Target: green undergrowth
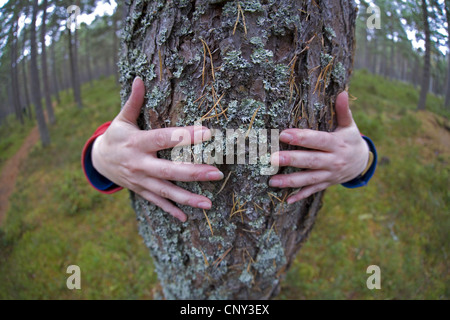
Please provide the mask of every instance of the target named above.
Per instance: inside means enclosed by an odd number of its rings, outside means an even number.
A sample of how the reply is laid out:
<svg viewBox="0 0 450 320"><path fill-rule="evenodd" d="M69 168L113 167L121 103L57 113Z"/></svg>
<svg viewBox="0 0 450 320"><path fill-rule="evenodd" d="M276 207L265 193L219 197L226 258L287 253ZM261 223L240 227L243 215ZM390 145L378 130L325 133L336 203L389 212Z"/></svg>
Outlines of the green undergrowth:
<svg viewBox="0 0 450 320"><path fill-rule="evenodd" d="M120 109L119 90L113 78L96 81L93 86L85 85L83 89L84 109L78 111L69 93L63 94L61 105L56 108L57 123L51 128L52 145L44 149L38 145L32 151L26 163L22 167L5 225L0 229L0 299L94 299L113 298L128 299L151 298L156 279L148 252L138 234L135 215L131 208L127 191L110 196L103 195L95 191L87 184L80 165L81 151L85 142L100 124L112 119ZM82 290L72 292L66 288L67 268L71 265L79 265L82 273Z"/></svg>
<svg viewBox="0 0 450 320"><path fill-rule="evenodd" d="M22 145L25 139L28 135L34 126L34 122L27 117L24 118L24 124L19 126L19 124L14 116L8 116L0 125L0 172L6 163L8 159L15 155Z"/></svg>
<svg viewBox="0 0 450 320"><path fill-rule="evenodd" d="M448 113L441 108L442 100L430 95L427 112L415 112L418 92L410 85L386 80L363 71L355 73L351 86L351 94L359 99L352 102L352 111L362 133L372 138L377 146L381 162L374 178L367 188L350 190L336 185L327 192L324 205L310 238L301 250L283 282L280 299L449 299L448 261L449 199L449 152L440 139L448 133ZM107 78L83 87L84 110L77 110L69 93L62 94L63 102L56 108L57 122L51 129L52 145L46 149L36 146L23 166L12 199L6 222L0 229L0 299L151 299L157 290L157 280L149 254L138 233L136 220L126 191L107 196L99 194L87 184L80 167L80 153L83 145L99 124L113 119L120 107L119 89L112 78ZM66 268L71 265L79 265L82 273L82 290L71 291L66 288ZM371 265L378 265L381 270L381 290L368 290L366 268Z"/></svg>
<svg viewBox="0 0 450 320"><path fill-rule="evenodd" d="M450 145L448 126L448 112L442 109L443 100L429 94L427 108L436 112L415 112L419 94L411 85L387 80L359 70L354 76L350 86L350 92L357 100L351 102L352 112L361 132L375 141L379 155L379 165L375 176L367 187L351 191L340 186L331 187L327 192L324 205L310 238L298 256L284 283L281 298L293 299L449 299L450 293L448 253L450 255L448 235L450 229L449 186ZM366 283L370 275L365 272L370 265L378 265L381 271L381 290L368 290Z"/></svg>

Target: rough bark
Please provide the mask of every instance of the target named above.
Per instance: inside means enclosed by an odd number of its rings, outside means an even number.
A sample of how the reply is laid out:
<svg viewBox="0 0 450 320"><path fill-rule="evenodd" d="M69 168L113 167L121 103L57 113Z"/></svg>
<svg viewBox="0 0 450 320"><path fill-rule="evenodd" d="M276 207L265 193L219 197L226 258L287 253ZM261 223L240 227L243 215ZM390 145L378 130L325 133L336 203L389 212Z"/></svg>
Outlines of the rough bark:
<svg viewBox="0 0 450 320"><path fill-rule="evenodd" d="M43 13L41 27L41 58L42 80L46 105L46 109L48 118L50 124L55 124L55 117L52 102L50 90L50 86L48 72L47 54L46 41L45 36L46 38L47 6L47 0L43 0L42 7Z"/></svg>
<svg viewBox="0 0 450 320"><path fill-rule="evenodd" d="M33 4L33 11L32 20L30 28L31 57L31 64L30 68L31 80L31 89L32 97L35 108L36 116L41 139L42 143L44 147L50 145L50 137L44 114L41 99L41 93L39 77L38 62L37 63L38 57L37 43L36 30L36 23L38 11L38 4L39 0L35 0Z"/></svg>
<svg viewBox="0 0 450 320"><path fill-rule="evenodd" d="M431 59L431 34L430 27L428 19L429 16L428 11L427 4L426 0L422 0L422 10L424 26L425 42L425 48L424 63L420 95L418 105L418 110L426 110L426 102L430 84Z"/></svg>
<svg viewBox="0 0 450 320"><path fill-rule="evenodd" d="M142 77L146 84L147 94L140 120L141 129L191 125L207 113L221 97L220 104L210 115L217 115L227 108L226 113L203 122L208 127L218 129L248 129L251 122L254 129L283 129L294 127L332 131L336 125L333 108L336 95L346 87L353 65L356 7L353 1L341 0L304 1L270 0L235 1L205 0L150 1L132 0L130 4L123 37L124 48L119 65L121 77L123 103L128 98L134 76ZM188 223L180 223L139 196L132 194L132 203L137 214L140 232L152 255L165 298L170 299L271 299L279 292L281 280L310 232L322 203L323 191L300 203L291 206L286 204L287 195L294 191L268 188L268 177L260 174L262 163L254 165L217 165L229 179L221 192L224 181L213 183L176 183L181 187L208 196L213 202L213 209L207 212L182 206L182 210L189 215ZM159 157L170 158L170 152L161 152Z"/></svg>

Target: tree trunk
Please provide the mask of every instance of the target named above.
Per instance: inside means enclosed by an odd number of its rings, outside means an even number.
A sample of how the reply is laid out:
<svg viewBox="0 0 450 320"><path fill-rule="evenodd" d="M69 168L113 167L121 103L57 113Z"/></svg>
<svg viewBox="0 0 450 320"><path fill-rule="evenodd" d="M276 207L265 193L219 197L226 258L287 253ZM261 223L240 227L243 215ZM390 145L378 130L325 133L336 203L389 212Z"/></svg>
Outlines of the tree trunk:
<svg viewBox="0 0 450 320"><path fill-rule="evenodd" d="M345 89L353 66L356 7L352 0L290 1L206 1L144 1L134 0L130 2L128 18L124 30L124 48L119 65L121 77L123 103L128 98L134 76L141 76L146 83L147 97L140 121L141 127L146 130L163 127L192 125L207 114L211 117L202 124L225 133L225 129L269 129L281 130L292 127L331 131L336 127L333 108L337 94ZM229 178L226 183L177 183L180 187L211 197L214 208L206 213L201 210L180 206L190 219L184 225L133 193L132 202L138 217L140 233L150 250L164 294L166 299L269 299L275 297L280 288L280 282L312 228L322 203L323 191L298 204L287 205L285 199L295 190L280 190L267 187L269 177L260 174L264 163L261 158L257 164L223 164L218 166ZM170 151L160 153L160 157L170 159ZM267 148L277 145L278 139L274 137ZM260 142L267 138L260 131Z"/></svg>
<svg viewBox="0 0 450 320"><path fill-rule="evenodd" d="M70 63L71 73L71 78L74 97L77 107L81 109L83 107L82 103L81 92L80 80L79 75L77 52L78 48L77 43L77 29L73 33L71 29L72 28L68 28L68 46Z"/></svg>
<svg viewBox="0 0 450 320"><path fill-rule="evenodd" d="M118 22L119 10L118 12L119 7L117 7L115 12L112 17L112 21L113 25L112 27L113 35L112 33L113 39L113 68L114 76L116 80L116 83L119 84L119 76L117 64L118 62L118 50L119 46L118 41L118 28L117 26Z"/></svg>
<svg viewBox="0 0 450 320"><path fill-rule="evenodd" d="M450 109L450 36L448 40L448 54L447 52L448 58L448 64L446 82L445 89L444 87L445 93L445 108ZM450 1L446 0L445 3L445 10L448 27L447 29L449 36L450 34Z"/></svg>
<svg viewBox="0 0 450 320"><path fill-rule="evenodd" d="M61 104L61 100L59 92L60 90L60 85L58 84L57 69L57 65L55 49L56 44L54 43L53 42L50 48L51 52L52 70L53 91L55 95L56 99L58 105ZM54 35L54 39L56 38Z"/></svg>
<svg viewBox="0 0 450 320"><path fill-rule="evenodd" d="M13 25L11 27L11 33L10 37L11 45L11 66L10 70L12 89L12 100L17 120L23 125L24 123L24 119L23 114L22 105L20 97L21 97L19 89L18 72L18 39L17 35L18 31L18 18L13 21Z"/></svg>
<svg viewBox="0 0 450 320"><path fill-rule="evenodd" d="M40 80L39 82L38 57L37 42L36 31L36 25L37 15L39 10L38 5L39 0L35 0L33 6L33 13L30 31L31 53L31 66L30 70L31 76L31 89L34 106L35 106L36 116L42 144L44 147L50 145L50 137L45 118L42 106L41 97Z"/></svg>
<svg viewBox="0 0 450 320"><path fill-rule="evenodd" d="M31 105L29 91L28 87L29 79L27 73L27 59L24 54L23 56L22 63L22 71L23 87L25 103L25 108L29 119L32 119ZM26 47L27 31L25 27L23 30L23 35L22 52L24 52Z"/></svg>
<svg viewBox="0 0 450 320"><path fill-rule="evenodd" d="M46 38L46 29L47 7L47 0L43 0L42 7L43 13L41 27L41 62L43 85L44 93L45 97L47 114L50 124L55 124L55 117L52 102L50 90L49 78L48 74L46 41L45 36Z"/></svg>
<svg viewBox="0 0 450 320"><path fill-rule="evenodd" d="M427 95L429 90L430 80L431 58L431 40L430 27L428 19L428 10L426 0L422 0L422 10L424 22L425 44L425 51L424 62L423 75L421 85L421 89L420 96L418 104L418 110L426 110L426 105Z"/></svg>

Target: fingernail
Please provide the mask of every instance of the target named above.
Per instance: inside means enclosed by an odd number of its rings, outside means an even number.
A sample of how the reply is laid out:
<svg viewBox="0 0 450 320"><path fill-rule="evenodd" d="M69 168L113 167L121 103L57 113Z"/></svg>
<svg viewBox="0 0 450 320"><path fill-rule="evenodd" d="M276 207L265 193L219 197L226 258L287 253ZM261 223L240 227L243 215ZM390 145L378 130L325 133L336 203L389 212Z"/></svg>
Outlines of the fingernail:
<svg viewBox="0 0 450 320"><path fill-rule="evenodd" d="M211 131L208 129L203 129L201 130L194 130L194 141L207 141L211 139Z"/></svg>
<svg viewBox="0 0 450 320"><path fill-rule="evenodd" d="M286 133L282 133L280 136L280 139L285 142L289 143L293 141L294 137L290 134Z"/></svg>
<svg viewBox="0 0 450 320"><path fill-rule="evenodd" d="M198 207L201 209L210 210L212 207L211 203L206 202L202 202L198 204Z"/></svg>
<svg viewBox="0 0 450 320"><path fill-rule="evenodd" d="M215 172L211 172L206 175L206 178L209 180L220 180L224 179L224 174L222 172L218 171L213 171Z"/></svg>
<svg viewBox="0 0 450 320"><path fill-rule="evenodd" d="M143 81L141 77L137 76L137 78L136 76L133 82L133 86L138 82L136 81L140 81L138 80Z"/></svg>
<svg viewBox="0 0 450 320"><path fill-rule="evenodd" d="M289 198L287 201L288 204L291 205L296 202L295 201L293 198Z"/></svg>
<svg viewBox="0 0 450 320"><path fill-rule="evenodd" d="M278 179L272 179L271 181L270 179L269 185L272 187L280 187L282 185L282 181Z"/></svg>

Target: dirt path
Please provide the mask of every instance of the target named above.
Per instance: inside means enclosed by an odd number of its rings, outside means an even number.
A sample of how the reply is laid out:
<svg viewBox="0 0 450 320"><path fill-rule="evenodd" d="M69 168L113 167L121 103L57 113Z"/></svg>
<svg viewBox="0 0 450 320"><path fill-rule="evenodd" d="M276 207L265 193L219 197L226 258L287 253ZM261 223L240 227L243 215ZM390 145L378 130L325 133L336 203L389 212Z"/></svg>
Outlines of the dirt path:
<svg viewBox="0 0 450 320"><path fill-rule="evenodd" d="M20 167L23 162L27 157L33 146L38 142L39 138L39 132L36 126L30 133L19 150L12 158L8 160L6 164L3 168L0 174L0 226L2 225L5 219L9 206L9 199L14 189L19 171Z"/></svg>

